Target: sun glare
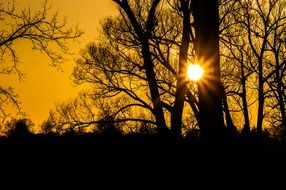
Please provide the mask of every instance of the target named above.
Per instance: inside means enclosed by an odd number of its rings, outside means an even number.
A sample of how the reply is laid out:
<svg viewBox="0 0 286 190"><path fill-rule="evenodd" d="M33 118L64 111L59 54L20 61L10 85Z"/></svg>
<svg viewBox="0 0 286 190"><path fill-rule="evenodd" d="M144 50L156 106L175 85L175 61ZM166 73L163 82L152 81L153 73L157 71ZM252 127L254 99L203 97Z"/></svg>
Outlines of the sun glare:
<svg viewBox="0 0 286 190"><path fill-rule="evenodd" d="M200 79L203 75L204 71L202 67L201 66L197 64L192 64L194 65L189 65L187 71L187 79L194 80L192 81L196 81L200 80Z"/></svg>

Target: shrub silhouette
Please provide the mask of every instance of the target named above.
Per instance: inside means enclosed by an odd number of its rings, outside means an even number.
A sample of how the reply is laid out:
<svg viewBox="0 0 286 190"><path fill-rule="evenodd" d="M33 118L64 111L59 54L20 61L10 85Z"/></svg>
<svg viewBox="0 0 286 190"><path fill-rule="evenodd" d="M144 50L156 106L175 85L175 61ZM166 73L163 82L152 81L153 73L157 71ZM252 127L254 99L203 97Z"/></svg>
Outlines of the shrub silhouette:
<svg viewBox="0 0 286 190"><path fill-rule="evenodd" d="M111 116L105 116L102 121L102 122L97 125L97 132L100 134L108 136L121 136L122 134L122 130L120 130L119 126L117 126L114 122L114 118Z"/></svg>
<svg viewBox="0 0 286 190"><path fill-rule="evenodd" d="M19 138L23 137L28 136L31 134L30 128L34 125L30 119L26 118L21 118L23 119L13 119L9 122L8 122L6 126L7 130L7 135L11 137L15 137Z"/></svg>

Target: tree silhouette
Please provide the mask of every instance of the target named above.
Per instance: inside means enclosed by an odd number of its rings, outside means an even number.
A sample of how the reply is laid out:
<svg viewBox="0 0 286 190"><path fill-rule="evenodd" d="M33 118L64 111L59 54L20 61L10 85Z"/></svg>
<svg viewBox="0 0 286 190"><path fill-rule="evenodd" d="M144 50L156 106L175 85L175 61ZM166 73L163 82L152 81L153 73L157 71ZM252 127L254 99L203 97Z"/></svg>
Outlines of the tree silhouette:
<svg viewBox="0 0 286 190"><path fill-rule="evenodd" d="M137 110L142 109L146 110L145 115L149 115L148 112L155 117L156 122L154 102L152 98L150 89L155 89L151 86L144 66L145 62L139 35L124 10L119 9L121 12L120 16L114 19L106 19L103 23L103 41L99 44L90 44L82 54L82 58L78 60L73 74L76 84L88 83L94 85L95 90L91 92L94 99L99 98L115 98L124 95L132 100L121 107L123 111L132 107ZM195 36L193 26L192 5L191 1L173 1L166 4L158 4L159 8L154 18L155 22L148 40L148 44L152 59L155 81L160 93L160 99L156 98L156 102L160 101L164 109L165 120L172 120L168 124L171 129L171 133L175 136L180 136L184 127L187 119L194 121L193 116L199 121L199 116L198 101L196 85L190 84L186 81L186 70L189 62L195 62L194 45ZM151 8L153 4L138 4L132 1L120 1L119 4L129 10L126 6L132 9L134 15L138 20L138 25L145 27L148 19L148 12ZM135 120L139 117L129 116ZM211 116L214 111L207 114ZM145 96L142 92L147 91ZM184 106L185 100L188 104ZM150 106L150 99L153 106ZM223 126L223 122L219 125Z"/></svg>
<svg viewBox="0 0 286 190"><path fill-rule="evenodd" d="M285 41L283 37L285 34L285 26L286 20L283 2L278 0L273 1L238 1L233 7L228 19L232 19L235 23L225 31L221 39L223 46L227 50L225 56L228 62L233 63L228 66L228 74L225 78L228 82L226 91L233 99L232 107L236 110L242 111L244 120L244 127L245 131L249 131L250 127L250 116L254 107L256 109L257 119L256 124L257 132L261 133L263 129L263 121L269 121L268 125L274 128L278 127L285 126L285 90L283 77L285 81ZM257 104L257 108L252 106ZM234 81L235 83L229 81Z"/></svg>
<svg viewBox="0 0 286 190"><path fill-rule="evenodd" d="M263 117L257 116L261 122L265 118L274 122L269 124L280 128L284 125L285 91L284 82L285 70L284 45L283 36L285 31L284 26L283 6L281 1L271 1L268 7L259 8L260 1L253 3L249 1L226 1L212 2L206 6L204 1L179 1L162 2L152 1L144 2L123 0L115 2L120 13L117 17L105 19L102 23L102 37L100 43L91 43L82 52L73 73L74 82L79 85L85 83L89 84L91 88L85 96L90 102L75 110L71 110L63 115L61 108L54 112L58 119L65 118L65 122L69 123L68 114L77 114L75 126L91 125L102 121L102 116L98 117L98 113L104 106L95 106L94 102L103 100L110 103L110 113L105 116L113 116L113 122L124 122L129 127L133 121L134 126L141 122L156 128L162 134L166 132L158 126L158 119L164 123L163 128L170 130L170 133L177 137L192 127L199 127L202 134L219 139L227 127L231 133L242 128L248 133L251 129L255 105L259 101L259 91L263 90L263 98L267 102L263 104ZM186 80L186 68L188 64L198 62L205 67L205 76L197 84ZM263 88L259 87L259 59L262 64ZM260 47L264 51L262 60L254 54ZM261 28L269 28L267 36L259 34ZM264 39L266 46L261 46ZM269 14L269 19L263 20ZM92 118L86 117L93 114ZM154 15L151 20L150 14Z"/></svg>
<svg viewBox="0 0 286 190"><path fill-rule="evenodd" d="M63 54L68 53L67 41L70 40L75 39L81 36L82 32L75 27L68 28L65 20L60 21L57 14L52 15L48 14L51 10L48 0L44 0L40 10L34 12L29 8L18 11L14 2L15 1L1 2L0 5L0 23L2 28L0 34L0 60L1 64L0 71L1 75L17 74L20 79L23 75L18 66L20 62L15 46L19 40L24 40L32 45L32 49L37 50L47 55L51 59L52 65L57 66L64 61ZM0 86L0 107L1 113L0 117L3 118L7 115L4 110L4 105L10 102L19 108L19 103L11 87L4 87Z"/></svg>
<svg viewBox="0 0 286 190"><path fill-rule="evenodd" d="M158 128L158 132L163 134L167 133L167 129L166 122L164 116L162 103L159 92L159 88L155 77L155 73L154 66L152 60L152 56L149 43L150 39L156 23L155 22L156 10L161 0L154 0L151 5L147 13L145 22L145 26L140 25L138 21L127 0L114 0L114 2L118 4L122 11L126 14L125 19L128 19L135 32L136 37L141 46L141 50L143 61L143 69L145 70L146 78L149 84L149 89L153 106L153 113L155 117L157 126Z"/></svg>
<svg viewBox="0 0 286 190"><path fill-rule="evenodd" d="M0 116L1 122L3 125L9 116L9 112L8 114L5 110L5 107L12 104L15 108L16 106L17 111L20 112L20 103L18 99L17 100L17 96L14 92L13 88L11 87L9 87L5 88L0 86Z"/></svg>
<svg viewBox="0 0 286 190"><path fill-rule="evenodd" d="M147 126L150 130L154 131L153 127L156 123L153 121L148 119L144 114L139 111L136 112L137 117L129 117L134 115L133 111L127 108L131 108L136 104L128 104L128 99L124 99L121 97L112 101L108 101L103 99L97 99L91 101L86 93L81 93L78 97L70 102L59 104L56 106L56 110L51 111L48 118L42 125L42 131L45 133L50 133L63 134L69 131L79 132L77 133L91 132L100 133L111 128L118 129L127 132L132 133L136 133L141 130L142 126ZM124 127L120 124L124 122Z"/></svg>
<svg viewBox="0 0 286 190"><path fill-rule="evenodd" d="M129 104L123 107L121 111L134 107L146 109L145 115L149 115L150 111L154 117L156 122L156 107L150 91L152 89L150 80L147 75L142 47L142 43L133 26L123 11L119 18L113 19L107 19L103 24L103 33L105 39L101 44L97 44L90 45L86 51L82 54L82 59L78 59L77 66L74 71L75 82L79 84L87 82L95 84L96 88L96 97L101 98L105 98L117 96L124 94L132 100ZM173 134L177 136L181 135L182 121L182 106L185 100L186 92L188 96L187 101L193 110L197 113L196 99L191 90L187 90L186 81L186 72L187 60L191 57L189 53L190 38L188 34L190 29L189 27L182 38L180 29L182 22L175 23L176 19L181 20L182 9L180 8L178 3L175 1L166 7L162 8L160 4L160 15L158 11L155 18L156 23L152 29L150 38L148 41L152 59L151 63L155 72L151 75L155 77L155 82L160 94L160 99L156 98L156 103L162 104L165 113L161 119L172 118L171 127ZM144 18L140 10L142 6L144 11L152 10L147 4L136 5L132 0L130 4L141 27L148 21L147 12ZM185 11L185 23L190 22L190 1L183 4ZM173 82L180 76L180 88ZM122 6L129 6L128 2L124 1ZM100 75L96 74L99 71L103 71ZM187 43L181 47L182 42ZM176 73L179 68L180 74ZM173 97L176 103L173 104ZM178 59L181 64L177 64ZM173 14L170 10L174 10ZM150 107L150 99L152 103Z"/></svg>
<svg viewBox="0 0 286 190"><path fill-rule="evenodd" d="M203 134L209 136L213 136L219 138L218 134L222 133L224 127L223 114L222 102L223 92L223 87L220 80L220 68L219 45L219 5L218 1L211 1L195 0L193 6L196 36L195 41L195 48L197 60L205 67L206 79L199 82L199 108L200 112L199 123Z"/></svg>
<svg viewBox="0 0 286 190"><path fill-rule="evenodd" d="M188 55L191 39L191 32L192 34L191 25L191 7L192 5L190 0L180 0L179 3L180 3L180 7L179 8L182 14L183 19L182 24L182 36L181 43L179 51L179 64L178 68L177 77L176 75L177 80L175 96L174 104L172 108L171 117L171 128L173 135L173 136L180 137L181 136L182 120L183 111L186 93L187 89L186 88L187 68L188 64Z"/></svg>

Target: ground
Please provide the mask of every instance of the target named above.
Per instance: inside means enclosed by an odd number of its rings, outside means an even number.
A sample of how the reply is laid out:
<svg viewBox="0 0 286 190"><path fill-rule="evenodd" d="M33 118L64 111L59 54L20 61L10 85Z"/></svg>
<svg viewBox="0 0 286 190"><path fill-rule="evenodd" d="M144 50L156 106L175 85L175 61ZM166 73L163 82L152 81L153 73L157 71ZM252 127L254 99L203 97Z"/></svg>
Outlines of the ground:
<svg viewBox="0 0 286 190"><path fill-rule="evenodd" d="M222 142L205 142L196 138L189 138L178 140L153 136L139 135L117 136L93 135L69 135L60 137L51 135L30 135L23 137L4 138L0 139L1 163L0 169L1 173L0 183L3 189L67 189L71 188L82 189L107 189L111 187L130 187L134 189L150 189L156 187L160 189L164 187L173 187L177 189L208 189L242 189L264 187L275 189L283 185L283 174L286 170L284 152L282 143L270 140L258 142L257 138L244 138L229 139Z"/></svg>

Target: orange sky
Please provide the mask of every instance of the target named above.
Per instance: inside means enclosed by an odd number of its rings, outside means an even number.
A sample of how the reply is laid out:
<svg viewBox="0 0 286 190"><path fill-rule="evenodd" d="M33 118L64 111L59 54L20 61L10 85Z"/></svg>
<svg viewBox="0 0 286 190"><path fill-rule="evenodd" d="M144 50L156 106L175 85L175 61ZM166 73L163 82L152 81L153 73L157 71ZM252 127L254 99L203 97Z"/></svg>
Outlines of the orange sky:
<svg viewBox="0 0 286 190"><path fill-rule="evenodd" d="M71 73L74 65L74 59L79 56L79 51L85 47L87 43L98 39L99 22L105 17L116 13L116 8L111 0L52 0L48 1L52 4L53 11L58 11L61 18L67 17L69 24L74 25L78 23L79 28L84 31L84 35L80 38L78 43L70 43L70 49L75 55L68 57L69 60L62 65L63 72L49 66L50 60L45 56L37 52L30 49L29 43L22 41L18 41L16 45L21 64L21 70L26 74L26 78L22 82L18 80L17 76L1 77L0 80L0 85L14 87L16 92L19 96L23 110L32 121L36 124L41 124L43 120L47 119L49 111L54 108L56 102L62 102L71 99L76 96L79 91L79 87L74 87L70 78ZM18 10L29 5L31 6L32 10L37 10L41 4L41 0L15 0ZM6 1L13 1L11 0L3 0Z"/></svg>

